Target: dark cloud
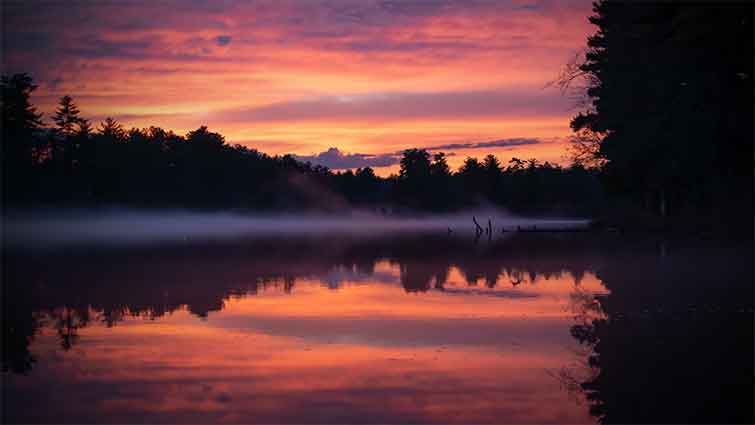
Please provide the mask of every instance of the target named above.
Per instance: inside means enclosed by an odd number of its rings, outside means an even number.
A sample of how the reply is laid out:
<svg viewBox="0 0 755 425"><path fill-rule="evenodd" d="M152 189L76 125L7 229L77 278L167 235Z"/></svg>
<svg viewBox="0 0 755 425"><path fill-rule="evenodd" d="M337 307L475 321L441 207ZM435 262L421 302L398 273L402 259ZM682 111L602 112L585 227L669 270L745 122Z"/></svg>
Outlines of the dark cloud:
<svg viewBox="0 0 755 425"><path fill-rule="evenodd" d="M369 167L381 167L393 165L399 163L399 157L395 154L386 154L374 155L357 153L351 154L345 153L336 148L329 148L329 149L316 155L306 156L294 155L295 158L299 160L328 167L335 170Z"/></svg>
<svg viewBox="0 0 755 425"><path fill-rule="evenodd" d="M215 38L215 40L217 45L220 46L225 46L231 43L232 37L229 35L220 35Z"/></svg>
<svg viewBox="0 0 755 425"><path fill-rule="evenodd" d="M335 170L360 168L367 167L381 167L394 165L399 163L404 150L392 153L376 154L363 154L357 153L351 154L340 151L338 148L332 147L327 150L318 154L308 156L304 155L292 155L298 160L315 164L322 165ZM481 142L455 143L436 145L422 148L431 151L441 151L463 149L478 149L499 147L510 147L532 145L543 143L542 140L534 138L512 138ZM454 156L456 153L448 151L447 156Z"/></svg>
<svg viewBox="0 0 755 425"><path fill-rule="evenodd" d="M56 91L58 88L64 81L61 77L57 77L49 81L48 86L52 91Z"/></svg>
<svg viewBox="0 0 755 425"><path fill-rule="evenodd" d="M436 41L430 40L409 42L386 39L369 38L356 41L329 45L335 48L361 52L365 53L378 52L415 52L426 51L430 52L444 50L458 52L462 52L466 49L479 49L480 45L472 42L456 41Z"/></svg>
<svg viewBox="0 0 755 425"><path fill-rule="evenodd" d="M543 90L527 88L505 90L471 91L428 93L382 93L324 97L313 99L282 102L254 108L222 111L218 113L225 121L248 122L311 120L325 119L390 119L403 120L421 118L437 118L492 117L559 116L568 112L571 105L566 97L556 98L550 93Z"/></svg>
<svg viewBox="0 0 755 425"><path fill-rule="evenodd" d="M466 149L488 148L493 147L511 147L516 146L540 144L542 141L535 138L510 138L484 142L468 143L454 143L427 147L426 150L443 150Z"/></svg>
<svg viewBox="0 0 755 425"><path fill-rule="evenodd" d="M156 42L156 38L145 38L122 41L111 41L95 37L83 36L78 38L76 43L70 47L65 49L66 55L81 58L93 59L109 57L122 58L141 58L146 57L154 46Z"/></svg>
<svg viewBox="0 0 755 425"><path fill-rule="evenodd" d="M434 0L412 1L390 1L386 0L379 3L379 8L393 16L408 16L415 17L430 16L436 14L444 9L460 2L456 2L447 0Z"/></svg>
<svg viewBox="0 0 755 425"><path fill-rule="evenodd" d="M541 6L537 4L526 4L515 8L515 10L522 10L533 11L541 9Z"/></svg>
<svg viewBox="0 0 755 425"><path fill-rule="evenodd" d="M356 1L330 0L281 2L246 2L195 0L163 0L158 2L143 0L120 2L53 2L42 0L4 2L2 37L3 60L6 71L31 73L35 78L53 79L54 69L74 63L105 58L186 62L207 62L249 61L249 58L212 57L211 50L196 49L191 54L167 44L170 40L139 40L146 33L163 33L167 30L188 37L201 30L214 30L220 35L204 41L218 46L247 43L264 41L273 42L263 34L272 33L280 34L278 42L288 45L308 46L316 49L346 51L372 56L376 53L415 52L425 57L457 58L463 55L488 49L499 52L503 49L523 50L529 47L513 39L511 46L452 37L422 35L420 30L409 39L388 37L392 29L411 29L421 27L426 20L441 16L506 16L507 12L538 10L555 14L566 7L558 6L563 2L545 1L521 4L492 0L468 0ZM234 39L228 34L233 28L228 22L228 15L249 22L250 34ZM533 36L532 44L540 40Z"/></svg>
<svg viewBox="0 0 755 425"><path fill-rule="evenodd" d="M177 67L169 68L164 67L144 66L140 66L142 67L135 68L134 71L145 74L162 75L167 75L180 73L181 69Z"/></svg>

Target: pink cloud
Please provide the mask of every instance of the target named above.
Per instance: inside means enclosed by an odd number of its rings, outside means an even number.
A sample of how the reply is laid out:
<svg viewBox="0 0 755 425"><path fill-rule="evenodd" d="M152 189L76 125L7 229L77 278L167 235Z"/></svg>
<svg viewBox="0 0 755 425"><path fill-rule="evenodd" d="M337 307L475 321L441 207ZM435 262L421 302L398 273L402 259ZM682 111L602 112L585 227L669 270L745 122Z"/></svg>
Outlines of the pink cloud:
<svg viewBox="0 0 755 425"><path fill-rule="evenodd" d="M135 126L157 125L181 132L205 123L223 131L231 142L247 140L285 140L309 152L320 151L332 143L340 147L344 131L359 123L373 126L373 134L348 136L348 148L360 153L386 151L374 143L376 131L386 138L397 131L396 123L403 123L402 132L443 139L500 138L501 131L490 131L489 120L501 119L506 134L515 137L553 136L552 131L510 132L513 120L530 129L538 119L544 128L553 128L553 119L561 119L567 132L570 103L555 91L542 91L543 84L556 76L561 65L582 45L591 29L586 17L590 14L590 1L418 1L414 2L284 1L228 2L166 0L161 2L93 3L18 2L4 5L4 72L28 72L41 84L34 101L49 115L61 94L72 94L85 114L93 117L120 116ZM448 129L447 121L467 121L470 129L463 133ZM471 131L476 122L487 130ZM313 144L314 135L326 138ZM322 128L326 121L333 131Z"/></svg>

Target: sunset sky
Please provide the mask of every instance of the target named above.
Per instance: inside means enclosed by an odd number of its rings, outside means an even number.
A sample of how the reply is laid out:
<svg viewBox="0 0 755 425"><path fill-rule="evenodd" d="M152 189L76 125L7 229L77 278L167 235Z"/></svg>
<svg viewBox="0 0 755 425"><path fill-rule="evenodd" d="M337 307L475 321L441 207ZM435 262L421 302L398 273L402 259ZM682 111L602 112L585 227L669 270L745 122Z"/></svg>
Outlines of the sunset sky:
<svg viewBox="0 0 755 425"><path fill-rule="evenodd" d="M58 99L65 94L73 96L85 117L97 122L110 115L129 127L159 126L183 134L204 124L226 136L228 143L239 143L271 154L294 153L307 160L337 168L373 165L382 174L396 170L397 152L414 146L449 153L452 166L457 166L467 156L498 155L504 162L513 156L564 162L564 137L569 135L569 119L574 113L573 100L546 85L581 47L593 29L587 20L592 8L589 1L311 1L159 1L107 2L3 2L3 73L28 72L40 86L33 99L48 121Z"/></svg>

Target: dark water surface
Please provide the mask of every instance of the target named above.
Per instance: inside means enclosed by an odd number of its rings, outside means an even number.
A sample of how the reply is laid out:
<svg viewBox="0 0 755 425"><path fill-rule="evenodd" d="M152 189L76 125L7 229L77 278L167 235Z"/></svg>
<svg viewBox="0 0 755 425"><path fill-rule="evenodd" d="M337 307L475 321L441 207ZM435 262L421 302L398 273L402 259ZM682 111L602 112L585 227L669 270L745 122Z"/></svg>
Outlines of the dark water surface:
<svg viewBox="0 0 755 425"><path fill-rule="evenodd" d="M512 423L753 422L753 244L641 239L616 235L566 234L509 234L492 242L443 237L398 237L360 240L341 237L115 247L81 246L65 249L5 251L3 261L3 422L92 423Z"/></svg>

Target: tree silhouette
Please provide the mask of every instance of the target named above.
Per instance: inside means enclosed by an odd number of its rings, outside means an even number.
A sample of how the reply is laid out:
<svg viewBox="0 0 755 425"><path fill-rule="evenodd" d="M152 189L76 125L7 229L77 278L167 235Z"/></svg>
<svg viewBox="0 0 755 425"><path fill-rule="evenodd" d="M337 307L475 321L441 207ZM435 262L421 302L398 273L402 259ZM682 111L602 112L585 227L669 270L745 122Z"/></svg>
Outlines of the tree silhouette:
<svg viewBox="0 0 755 425"><path fill-rule="evenodd" d="M28 192L31 169L36 162L44 157L44 150L36 142L35 136L42 124L41 119L42 115L30 104L30 95L37 87L27 74L16 74L9 77L4 75L0 80L2 115L2 158L3 180L3 196L6 201L13 202L21 200Z"/></svg>
<svg viewBox="0 0 755 425"><path fill-rule="evenodd" d="M426 179L430 173L430 165L429 154L426 150L420 149L410 149L405 151L400 162L400 177L408 181Z"/></svg>
<svg viewBox="0 0 755 425"><path fill-rule="evenodd" d="M399 199L405 204L415 208L429 207L432 202L432 195L423 190L428 187L430 180L430 176L431 168L430 155L425 149L409 149L404 151L403 155L400 161L399 186Z"/></svg>
<svg viewBox="0 0 755 425"><path fill-rule="evenodd" d="M30 100L31 93L36 90L38 86L33 84L31 78L26 74L16 74L9 77L4 75L0 80L0 86L2 93L0 100L2 108L3 153L5 158L21 162L28 161L31 149L30 142L34 132L43 124L41 120L42 114L36 112L36 108L31 105Z"/></svg>
<svg viewBox="0 0 755 425"><path fill-rule="evenodd" d="M596 33L588 38L584 59L568 66L560 81L563 86L580 79L585 82L587 99L583 110L572 119L571 126L575 132L573 153L580 164L600 166L606 187L618 196L630 198L659 215L676 215L695 210L697 214L720 210L729 216L742 216L741 224L752 223L741 211L751 209L753 160L752 97L752 7L747 5L717 4L630 3L599 1L594 4L590 22L597 27ZM731 198L736 198L738 206L734 207Z"/></svg>
<svg viewBox="0 0 755 425"><path fill-rule="evenodd" d="M438 152L433 155L433 161L430 168L431 175L435 178L448 178L451 174L450 168L447 162L446 155L442 152Z"/></svg>
<svg viewBox="0 0 755 425"><path fill-rule="evenodd" d="M79 165L79 156L82 143L86 144L88 139L91 128L88 122L79 116L80 111L73 101L71 96L65 95L60 100L59 105L52 119L56 125L55 132L56 137L52 139L53 145L52 150L54 159L58 164L62 163L63 172L68 174L68 179L72 181L80 177L73 174L73 169Z"/></svg>
<svg viewBox="0 0 755 425"><path fill-rule="evenodd" d="M98 134L102 137L112 142L117 142L122 141L125 137L126 132L124 128L116 120L111 117L107 117L104 121L100 123L98 130Z"/></svg>
<svg viewBox="0 0 755 425"><path fill-rule="evenodd" d="M500 185L500 180L502 176L502 172L499 160L494 155L490 154L483 159L483 165L485 176L485 183L484 190L487 197L492 200L497 200L499 195L497 192Z"/></svg>
<svg viewBox="0 0 755 425"><path fill-rule="evenodd" d="M80 111L73 101L72 96L65 95L60 99L59 106L56 110L53 119L57 127L57 133L66 138L72 136L80 129L83 122L86 122L79 116ZM89 128L87 122L86 126Z"/></svg>
<svg viewBox="0 0 755 425"><path fill-rule="evenodd" d="M14 104L4 101L4 135L14 129L21 136L5 138L4 150L6 195L10 206L22 201L38 204L100 205L115 204L145 207L244 208L259 210L302 209L338 210L350 206L372 209L381 213L413 211L448 211L484 203L503 205L514 210L541 209L551 206L576 214L580 210L588 211L600 201L600 193L594 190L596 178L594 173L580 167L565 169L532 161L502 170L498 159L490 155L482 162L470 157L457 172L451 171L445 153L410 148L402 154L399 175L381 178L369 167L334 172L326 167L298 161L291 155L271 156L240 145L229 146L222 135L203 126L182 136L158 127L127 129L109 116L93 131L70 96L63 97L54 117L55 128L43 128L38 116L27 99L34 87L29 77L4 77L4 91L14 91L7 99L17 99ZM8 161L9 155L22 159L12 163Z"/></svg>

